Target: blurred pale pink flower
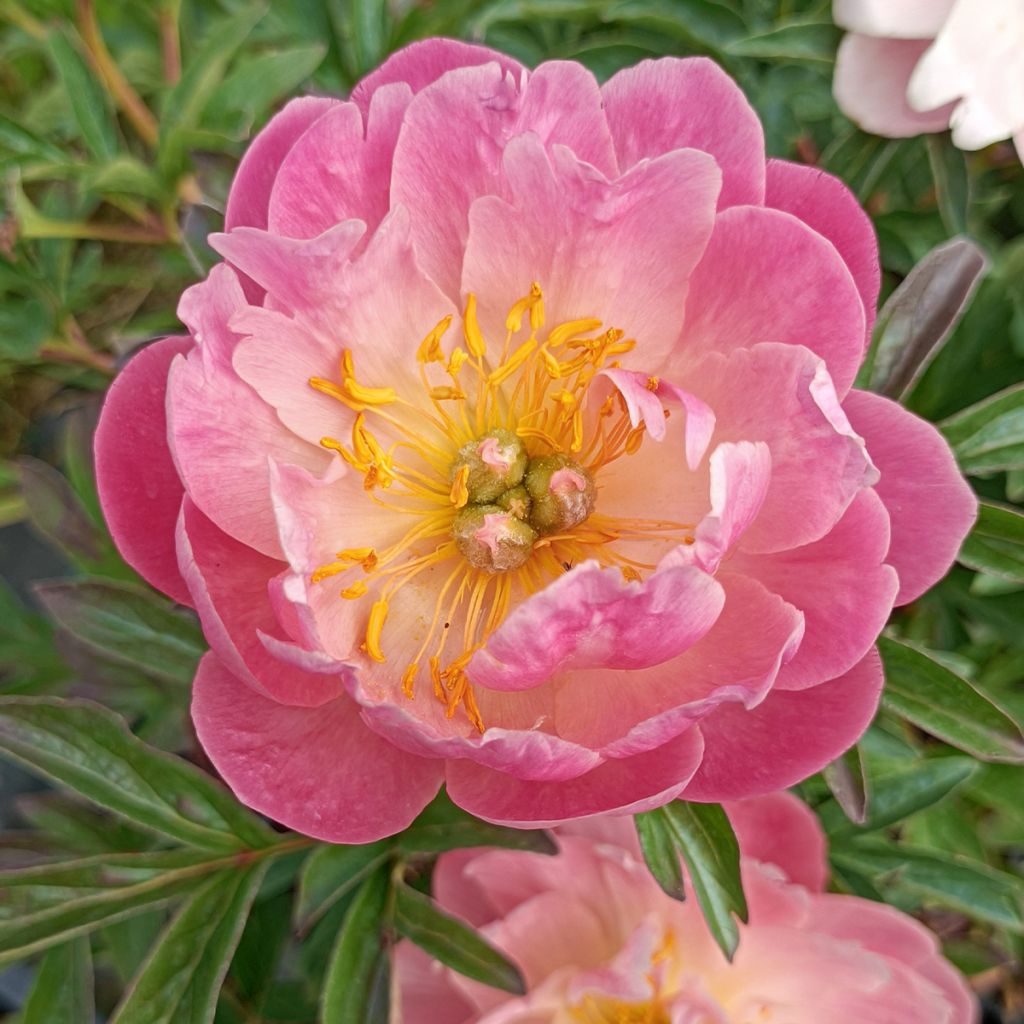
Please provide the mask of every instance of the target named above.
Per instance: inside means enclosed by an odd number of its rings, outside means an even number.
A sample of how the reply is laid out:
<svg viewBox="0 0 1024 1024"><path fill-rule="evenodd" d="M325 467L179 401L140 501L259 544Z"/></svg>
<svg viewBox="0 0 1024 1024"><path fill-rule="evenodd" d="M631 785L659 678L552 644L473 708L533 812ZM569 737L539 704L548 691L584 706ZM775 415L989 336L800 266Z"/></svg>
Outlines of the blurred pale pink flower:
<svg viewBox="0 0 1024 1024"><path fill-rule="evenodd" d="M296 829L334 841L361 842L403 829L445 781L452 799L480 817L525 826L657 805L680 794L708 801L760 793L807 777L855 741L874 714L883 678L873 644L895 601L911 601L948 570L976 504L940 434L890 401L850 389L870 333L880 280L870 221L841 183L813 169L766 159L760 122L734 83L707 59L648 61L600 85L581 65L555 61L528 72L501 53L436 39L404 49L356 88L350 102L305 97L287 106L256 139L241 163L227 207L227 232L210 240L227 261L185 294L178 309L192 336L163 340L134 358L111 388L97 438L97 470L106 514L123 554L150 582L197 609L211 647L196 676L193 713L200 741L239 799Z"/></svg>
<svg viewBox="0 0 1024 1024"><path fill-rule="evenodd" d="M434 872L434 892L442 907L473 925L521 968L527 983L527 995L514 998L449 971L406 942L394 953L402 1024L822 1024L974 1024L979 1010L962 977L943 959L934 936L913 918L883 904L823 891L827 874L824 837L813 814L790 794L780 793L726 805L741 845L743 882L750 912L731 965L717 947L693 898L680 903L661 892L642 862L629 819L606 818L559 828L557 856L498 850L471 850L443 854Z"/></svg>
<svg viewBox="0 0 1024 1024"><path fill-rule="evenodd" d="M834 0L833 12L836 22L850 31L839 48L834 79L834 93L842 110L866 131L889 137L903 137L952 128L953 142L964 150L974 150L1011 137L1024 159L1024 5L1018 0Z"/></svg>

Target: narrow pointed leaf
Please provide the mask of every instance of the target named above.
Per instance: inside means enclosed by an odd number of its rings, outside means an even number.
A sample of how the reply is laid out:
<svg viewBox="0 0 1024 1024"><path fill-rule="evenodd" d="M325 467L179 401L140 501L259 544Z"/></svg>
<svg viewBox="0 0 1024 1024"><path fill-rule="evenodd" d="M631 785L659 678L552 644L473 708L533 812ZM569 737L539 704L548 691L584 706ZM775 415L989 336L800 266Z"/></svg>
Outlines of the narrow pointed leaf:
<svg viewBox="0 0 1024 1024"><path fill-rule="evenodd" d="M294 909L294 921L298 930L305 933L332 906L356 887L391 856L392 848L390 843L384 841L360 846L319 845L305 861L299 879L299 887Z"/></svg>
<svg viewBox="0 0 1024 1024"><path fill-rule="evenodd" d="M663 816L654 811L635 815L635 825L645 862L657 882L666 893L673 898L682 901L686 898L684 879L680 856Z"/></svg>
<svg viewBox="0 0 1024 1024"><path fill-rule="evenodd" d="M92 156L101 161L110 160L118 150L117 136L111 110L104 90L83 57L69 32L55 28L48 37L51 59L64 87L68 103L82 139Z"/></svg>
<svg viewBox="0 0 1024 1024"><path fill-rule="evenodd" d="M22 1013L21 1024L93 1024L94 1017L93 972L90 946L87 937L78 937L52 949L44 956L38 968L33 986Z"/></svg>
<svg viewBox="0 0 1024 1024"><path fill-rule="evenodd" d="M863 825L867 819L869 803L869 793L864 763L859 747L855 745L836 760L825 767L822 774L838 806L849 821L857 825Z"/></svg>
<svg viewBox="0 0 1024 1024"><path fill-rule="evenodd" d="M963 564L991 576L1017 584L1024 583L1024 515L1011 508L988 502L981 502L978 520L962 546L958 559Z"/></svg>
<svg viewBox="0 0 1024 1024"><path fill-rule="evenodd" d="M944 420L938 427L953 448L961 469L968 474L986 474L1024 468L1024 384L1017 384L984 399Z"/></svg>

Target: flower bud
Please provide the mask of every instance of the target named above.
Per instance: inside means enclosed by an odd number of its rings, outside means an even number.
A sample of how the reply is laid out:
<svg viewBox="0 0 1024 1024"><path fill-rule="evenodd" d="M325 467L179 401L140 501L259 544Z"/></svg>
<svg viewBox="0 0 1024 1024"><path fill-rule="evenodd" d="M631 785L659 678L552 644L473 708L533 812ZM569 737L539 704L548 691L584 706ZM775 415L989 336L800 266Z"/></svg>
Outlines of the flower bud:
<svg viewBox="0 0 1024 1024"><path fill-rule="evenodd" d="M494 505L478 505L465 507L455 518L452 529L452 535L457 548L470 564L488 573L511 571L520 568L530 557L537 535L530 525L520 520L511 512Z"/></svg>
<svg viewBox="0 0 1024 1024"><path fill-rule="evenodd" d="M570 529L587 519L595 507L596 488L591 474L578 463L561 453L530 460L523 483L532 501L529 522L541 534L555 533Z"/></svg>
<svg viewBox="0 0 1024 1024"><path fill-rule="evenodd" d="M469 474L466 482L469 503L474 504L492 502L502 494L520 483L526 470L528 457L521 439L512 431L502 428L495 428L461 447L450 471L450 479L454 480L460 469L468 466Z"/></svg>

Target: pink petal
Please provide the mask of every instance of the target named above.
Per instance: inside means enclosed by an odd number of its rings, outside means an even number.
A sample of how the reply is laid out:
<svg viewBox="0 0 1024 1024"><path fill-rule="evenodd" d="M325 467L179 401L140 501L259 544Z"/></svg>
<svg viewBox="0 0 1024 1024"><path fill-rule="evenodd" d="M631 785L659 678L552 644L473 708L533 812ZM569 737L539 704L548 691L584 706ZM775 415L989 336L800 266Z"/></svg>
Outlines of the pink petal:
<svg viewBox="0 0 1024 1024"><path fill-rule="evenodd" d="M286 706L259 695L229 672L212 652L203 657L195 679L192 712L197 735L215 767L242 803L297 831L333 843L367 843L405 829L437 791L442 778L442 765L405 754L370 731L361 721L357 705L345 696L313 708Z"/></svg>
<svg viewBox="0 0 1024 1024"><path fill-rule="evenodd" d="M948 126L953 103L923 113L912 109L906 100L907 87L915 66L931 43L930 39L904 39L882 38L852 33L842 39L837 55L833 84L835 98L841 110L859 127L874 134L895 138L915 136L923 133L944 131Z"/></svg>
<svg viewBox="0 0 1024 1024"><path fill-rule="evenodd" d="M560 143L605 174L614 174L616 166L598 87L592 75L576 63L545 64L523 77L508 74L498 63L455 69L421 91L409 106L394 157L391 200L418 212L414 222L414 243L424 271L454 300L458 300L462 259L469 230L469 211L474 198L502 192L501 152L509 140L525 132L532 132L546 148Z"/></svg>
<svg viewBox="0 0 1024 1024"><path fill-rule="evenodd" d="M871 491L863 491L854 500L839 523L820 540L798 548L767 555L754 555L740 550L729 563L730 570L752 576L804 612L806 627L805 635L796 656L783 667L776 687L784 689L801 689L835 677L849 670L867 653L887 621L899 585L896 573L885 561L889 546L889 517L880 499Z"/></svg>
<svg viewBox="0 0 1024 1024"><path fill-rule="evenodd" d="M393 954L393 963L399 1018L404 1024L465 1024L473 1017L473 1007L453 984L450 970L421 950L408 939L397 944Z"/></svg>
<svg viewBox="0 0 1024 1024"><path fill-rule="evenodd" d="M758 795L795 784L824 767L861 738L877 708L883 682L881 662L875 650L842 677L801 691L772 691L759 707L748 711L737 705L723 704L699 724L705 739L705 760L684 793L686 799L714 802Z"/></svg>
<svg viewBox="0 0 1024 1024"><path fill-rule="evenodd" d="M856 390L848 396L844 405L854 427L863 435L882 476L875 489L890 514L892 534L887 561L896 568L901 583L896 604L905 604L920 596L947 573L977 515L977 498L959 472L950 448L936 428L886 398Z"/></svg>
<svg viewBox="0 0 1024 1024"><path fill-rule="evenodd" d="M322 674L303 671L272 656L260 637L260 632L271 635L280 632L268 595L268 583L282 568L281 564L237 542L221 531L186 498L178 524L178 553L182 574L188 583L208 642L226 668L263 695L289 705L316 706L339 696L343 691L340 680Z"/></svg>
<svg viewBox="0 0 1024 1024"><path fill-rule="evenodd" d="M790 214L765 208L739 207L720 213L705 254L691 278L682 340L675 362L677 369L665 371L672 380L686 380L683 371L700 351L728 352L767 341L806 346L825 360L840 397L852 384L863 355L866 322L863 302L850 270L832 243Z"/></svg>
<svg viewBox="0 0 1024 1024"><path fill-rule="evenodd" d="M647 60L615 74L602 88L606 111L620 165L624 171L644 159L656 157L676 149L691 148L712 154L722 171L722 188L718 203L720 209L740 204L761 204L764 199L765 158L763 134L759 118L734 81L713 62L705 58Z"/></svg>
<svg viewBox="0 0 1024 1024"><path fill-rule="evenodd" d="M562 670L601 667L636 669L659 664L680 654L708 632L720 612L725 599L724 592L711 576L694 567L670 568L656 572L643 581L626 581L616 569L603 570L593 561L574 568L516 607L480 651L475 654L468 669L472 678L483 686L500 690L522 690L536 686Z"/></svg>
<svg viewBox="0 0 1024 1024"><path fill-rule="evenodd" d="M779 160L769 160L767 168L766 205L793 214L832 243L851 271L862 300L866 317L865 347L869 342L875 320L881 277L877 238L871 220L854 195L839 179L819 169Z"/></svg>
<svg viewBox="0 0 1024 1024"><path fill-rule="evenodd" d="M191 337L169 337L139 350L120 372L108 390L94 440L97 485L106 522L123 557L148 582L181 604L191 604L187 586L179 573L174 545L174 528L184 492L168 446L165 401L169 368L175 357L193 349Z"/></svg>
<svg viewBox="0 0 1024 1024"><path fill-rule="evenodd" d="M523 69L519 63L505 54L487 47L446 38L430 38L414 42L394 53L379 67L359 82L352 90L351 100L365 112L370 108L373 95L379 88L391 83L402 83L408 85L413 94L418 93L448 72L457 68L498 63L503 71L517 77Z"/></svg>
<svg viewBox="0 0 1024 1024"><path fill-rule="evenodd" d="M654 750L626 759L609 761L583 776L569 781L544 783L523 781L466 760L451 761L447 768L447 791L453 801L471 813L497 823L527 828L545 827L559 822L606 812L633 813L659 806L672 799L686 786L700 762L702 746L697 730L691 729Z"/></svg>
<svg viewBox="0 0 1024 1024"><path fill-rule="evenodd" d="M833 19L839 25L849 30L875 36L911 39L921 39L937 36L956 0L833 0Z"/></svg>

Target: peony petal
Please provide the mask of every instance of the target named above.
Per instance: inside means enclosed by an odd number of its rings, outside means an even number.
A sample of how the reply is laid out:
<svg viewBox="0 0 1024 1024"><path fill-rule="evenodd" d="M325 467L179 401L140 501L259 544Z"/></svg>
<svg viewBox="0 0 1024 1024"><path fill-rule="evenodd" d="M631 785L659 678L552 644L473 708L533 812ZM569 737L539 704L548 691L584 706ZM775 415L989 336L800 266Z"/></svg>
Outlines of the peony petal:
<svg viewBox="0 0 1024 1024"><path fill-rule="evenodd" d="M624 171L642 160L687 147L713 155L722 171L722 189L718 201L719 208L745 204L760 205L764 200L765 161L763 133L759 118L734 81L724 71L707 58L647 60L617 73L603 87L602 94L620 165Z"/></svg>
<svg viewBox="0 0 1024 1024"><path fill-rule="evenodd" d="M856 390L846 398L845 407L855 429L862 433L882 477L874 488L889 512L892 534L887 561L895 567L901 582L896 604L905 604L920 596L947 573L977 515L977 498L959 471L950 448L936 428L887 398Z"/></svg>
<svg viewBox="0 0 1024 1024"><path fill-rule="evenodd" d="M881 663L876 651L872 651L848 673L825 684L799 691L772 691L759 707L749 711L736 704L723 704L699 724L705 739L705 754L702 764L683 794L686 799L715 802L766 793L798 783L836 758L861 737L877 708L883 682Z"/></svg>
<svg viewBox="0 0 1024 1024"><path fill-rule="evenodd" d="M174 545L174 530L184 491L168 447L165 405L169 369L173 360L194 348L191 337L168 337L137 351L109 387L94 440L96 482L106 522L122 556L146 581L181 604L191 604L188 589L179 571Z"/></svg>
<svg viewBox="0 0 1024 1024"><path fill-rule="evenodd" d="M314 708L286 707L258 694L232 674L212 652L202 657L194 685L192 713L198 737L211 761L241 802L297 831L332 843L367 843L396 833L409 825L437 791L443 776L442 764L403 753L364 726L357 705L345 695Z"/></svg>
<svg viewBox="0 0 1024 1024"><path fill-rule="evenodd" d="M956 0L833 0L833 20L839 25L849 30L875 36L909 39L921 39L937 36Z"/></svg>
<svg viewBox="0 0 1024 1024"><path fill-rule="evenodd" d="M875 319L881 279L878 244L873 224L853 193L837 178L819 169L780 160L769 160L767 170L766 205L793 214L833 244L851 271L862 300L866 317L865 346L869 344Z"/></svg>
<svg viewBox="0 0 1024 1024"><path fill-rule="evenodd" d="M849 268L832 243L792 215L778 210L752 207L737 207L720 213L705 254L691 278L685 325L674 366L664 372L670 379L686 383L685 371L697 353L707 351L729 352L769 341L805 346L825 360L840 397L850 388L863 356L866 319L860 294ZM720 419L722 414L711 398L698 391L712 405Z"/></svg>

